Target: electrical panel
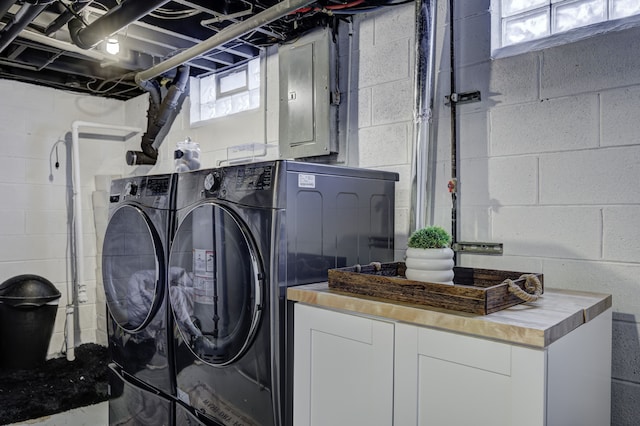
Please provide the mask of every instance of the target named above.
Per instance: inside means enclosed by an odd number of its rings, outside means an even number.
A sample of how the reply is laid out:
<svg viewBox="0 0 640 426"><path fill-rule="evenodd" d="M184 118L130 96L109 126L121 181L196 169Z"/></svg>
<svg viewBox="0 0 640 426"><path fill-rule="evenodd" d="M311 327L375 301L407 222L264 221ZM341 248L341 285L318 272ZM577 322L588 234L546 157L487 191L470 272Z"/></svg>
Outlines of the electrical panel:
<svg viewBox="0 0 640 426"><path fill-rule="evenodd" d="M279 139L280 157L285 158L298 158L327 155L338 152L338 110L340 102L340 95L337 88L337 75L338 65L336 44L329 29L323 29L309 34L290 44L279 46L279 85L280 89L279 114Z"/></svg>

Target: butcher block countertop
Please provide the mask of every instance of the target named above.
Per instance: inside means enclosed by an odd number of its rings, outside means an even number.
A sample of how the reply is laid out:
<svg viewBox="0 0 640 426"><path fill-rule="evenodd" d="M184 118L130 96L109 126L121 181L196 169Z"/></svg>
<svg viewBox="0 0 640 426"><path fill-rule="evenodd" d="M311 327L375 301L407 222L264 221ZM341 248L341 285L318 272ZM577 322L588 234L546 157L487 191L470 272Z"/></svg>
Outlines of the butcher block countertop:
<svg viewBox="0 0 640 426"><path fill-rule="evenodd" d="M287 299L307 304L356 313L376 316L381 318L451 331L518 344L544 348L583 324L594 318L612 306L612 295L605 294L545 288L544 293L537 301L518 305L487 315L471 314L346 293L330 289L327 282L323 282L287 288Z"/></svg>

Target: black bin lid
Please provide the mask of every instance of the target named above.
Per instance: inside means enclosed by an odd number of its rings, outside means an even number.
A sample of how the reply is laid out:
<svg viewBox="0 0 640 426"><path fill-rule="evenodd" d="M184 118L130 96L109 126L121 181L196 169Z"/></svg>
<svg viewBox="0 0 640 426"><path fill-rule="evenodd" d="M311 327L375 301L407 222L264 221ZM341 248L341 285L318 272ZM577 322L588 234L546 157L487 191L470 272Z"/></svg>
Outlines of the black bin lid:
<svg viewBox="0 0 640 426"><path fill-rule="evenodd" d="M47 303L57 300L61 297L60 291L48 280L38 275L24 274L9 279L0 284L0 303L5 303L12 306L41 306Z"/></svg>

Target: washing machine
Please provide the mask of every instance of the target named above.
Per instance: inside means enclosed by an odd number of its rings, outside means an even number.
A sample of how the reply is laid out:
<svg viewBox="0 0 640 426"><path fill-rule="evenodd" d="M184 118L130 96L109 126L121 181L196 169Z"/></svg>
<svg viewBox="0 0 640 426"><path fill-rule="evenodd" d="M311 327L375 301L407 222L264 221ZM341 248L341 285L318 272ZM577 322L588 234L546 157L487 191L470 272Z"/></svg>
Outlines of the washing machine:
<svg viewBox="0 0 640 426"><path fill-rule="evenodd" d="M290 286L327 280L327 269L374 261L393 261L394 221L394 187L399 175L388 172L279 160L182 173L178 175L176 199L176 229L169 255L169 297L174 319L174 347L179 424L279 426L291 424L292 308L286 301L286 289Z"/></svg>
<svg viewBox="0 0 640 426"><path fill-rule="evenodd" d="M109 203L109 219L104 238L102 257L103 280L107 310L108 347L111 357L109 372L110 393L109 410L110 424L165 425L173 424L175 387L171 337L171 318L167 294L167 258L172 229L174 209L175 175L140 176L114 180L111 184Z"/></svg>

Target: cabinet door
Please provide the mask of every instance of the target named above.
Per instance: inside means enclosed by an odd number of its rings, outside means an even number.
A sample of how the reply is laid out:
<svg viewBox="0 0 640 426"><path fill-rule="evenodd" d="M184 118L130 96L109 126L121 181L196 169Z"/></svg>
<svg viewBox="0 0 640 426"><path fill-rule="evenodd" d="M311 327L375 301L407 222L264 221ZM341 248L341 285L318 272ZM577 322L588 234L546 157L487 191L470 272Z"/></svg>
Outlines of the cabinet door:
<svg viewBox="0 0 640 426"><path fill-rule="evenodd" d="M458 334L402 324L396 324L396 357L395 426L456 426L479 425L504 426L519 425L543 426L545 417L545 352Z"/></svg>
<svg viewBox="0 0 640 426"><path fill-rule="evenodd" d="M297 303L295 307L294 338L294 426L351 426L355 425L388 426L393 423L393 391L394 325L387 322L350 315Z"/></svg>

